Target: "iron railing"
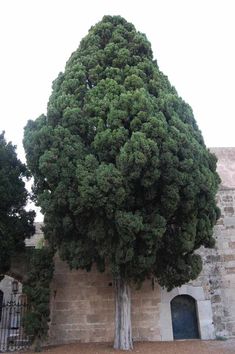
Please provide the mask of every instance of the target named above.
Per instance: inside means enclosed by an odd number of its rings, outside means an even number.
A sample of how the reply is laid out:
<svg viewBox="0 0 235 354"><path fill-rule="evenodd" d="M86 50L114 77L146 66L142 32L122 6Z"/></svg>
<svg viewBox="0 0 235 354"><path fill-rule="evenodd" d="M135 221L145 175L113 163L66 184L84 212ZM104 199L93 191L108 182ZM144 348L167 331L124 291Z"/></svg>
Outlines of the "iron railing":
<svg viewBox="0 0 235 354"><path fill-rule="evenodd" d="M23 318L28 308L27 303L20 301L21 300L16 301L12 298L10 301L0 304L0 352L17 351L27 349L30 345L30 339L24 332L23 323Z"/></svg>

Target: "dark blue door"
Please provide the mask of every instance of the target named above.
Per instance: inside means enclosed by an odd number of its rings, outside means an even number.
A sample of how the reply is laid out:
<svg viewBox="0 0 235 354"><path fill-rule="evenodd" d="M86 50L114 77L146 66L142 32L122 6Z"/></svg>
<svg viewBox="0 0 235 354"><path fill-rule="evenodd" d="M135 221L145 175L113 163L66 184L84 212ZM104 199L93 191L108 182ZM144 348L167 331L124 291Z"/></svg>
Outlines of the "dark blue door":
<svg viewBox="0 0 235 354"><path fill-rule="evenodd" d="M172 319L173 333L174 339L188 339L199 338L198 323L197 318L196 305L195 301L191 296L187 295L179 295L174 298L171 302L171 309Z"/></svg>

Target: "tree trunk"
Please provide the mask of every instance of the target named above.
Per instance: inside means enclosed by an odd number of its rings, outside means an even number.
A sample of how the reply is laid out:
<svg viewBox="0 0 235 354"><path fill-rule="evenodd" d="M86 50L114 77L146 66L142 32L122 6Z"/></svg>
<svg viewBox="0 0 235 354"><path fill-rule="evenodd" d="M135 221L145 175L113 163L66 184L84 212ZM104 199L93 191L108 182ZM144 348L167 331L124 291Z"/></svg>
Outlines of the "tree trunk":
<svg viewBox="0 0 235 354"><path fill-rule="evenodd" d="M131 318L131 294L129 285L121 279L115 279L116 302L115 325L115 330L114 349L125 350L129 350L133 349L132 333Z"/></svg>

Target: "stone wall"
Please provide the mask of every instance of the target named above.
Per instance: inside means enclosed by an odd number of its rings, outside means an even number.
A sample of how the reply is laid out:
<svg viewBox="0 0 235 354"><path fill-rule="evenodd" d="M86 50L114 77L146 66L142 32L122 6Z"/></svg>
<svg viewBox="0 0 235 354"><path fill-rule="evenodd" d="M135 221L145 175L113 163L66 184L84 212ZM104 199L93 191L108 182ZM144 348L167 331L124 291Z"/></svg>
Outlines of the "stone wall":
<svg viewBox="0 0 235 354"><path fill-rule="evenodd" d="M214 236L216 240L216 246L212 249L201 248L198 253L202 256L203 262L203 269L198 278L189 284L195 287L202 287L204 292L205 300L210 300L212 311L212 323L214 327L214 337L231 337L235 336L235 216L234 212L235 208L235 189L227 189L221 188L217 196L217 203L221 210L221 216L216 225L214 231ZM209 316L207 320L209 321Z"/></svg>
<svg viewBox="0 0 235 354"><path fill-rule="evenodd" d="M217 163L217 170L221 178L221 183L223 189L223 187L230 188L235 188L235 147L227 148L215 147L217 148L210 148L210 151L216 155L218 160Z"/></svg>
<svg viewBox="0 0 235 354"><path fill-rule="evenodd" d="M213 310L214 320L218 335L224 335L228 337L235 336L235 189L222 189L218 195L218 204L221 210L221 217L215 229L215 236L217 240L216 247L216 256L213 260L215 270L220 276L220 283L216 280L213 287L214 293L211 299L213 306Z"/></svg>
<svg viewBox="0 0 235 354"><path fill-rule="evenodd" d="M212 148L211 151L215 153L218 159L217 166L217 170L221 178L221 187L217 196L217 203L221 210L221 217L216 226L214 233L216 240L216 247L213 254L205 257L205 262L214 270L207 273L211 283L211 299L213 310L213 317L217 336L235 337L235 148Z"/></svg>
<svg viewBox="0 0 235 354"><path fill-rule="evenodd" d="M221 187L216 199L221 210L221 217L215 228L216 247L212 249L201 248L199 252L203 259L203 269L199 277L194 281L168 293L154 282L146 281L140 290L132 289L132 320L134 340L173 340L170 306L170 300L179 294L187 294L195 298L197 304L199 331L202 339L210 339L221 336L226 337L235 336L235 148L215 148L211 150L218 156L218 171L222 180ZM114 294L111 274L100 274L94 269L89 273L82 271L70 271L67 265L56 258L55 275L51 287L51 313L50 340L51 344L79 341L87 342L112 341L114 330Z"/></svg>
<svg viewBox="0 0 235 354"><path fill-rule="evenodd" d="M99 273L95 268L90 272L75 270L70 271L67 265L56 257L55 260L55 273L53 281L51 285L51 294L52 294L51 307L50 343L54 344L64 342L78 341L87 342L112 341L114 332L114 291L112 278L110 274ZM159 286L151 281L146 281L140 290L132 289L132 315L133 335L135 340L160 340L159 314L160 298L160 290Z"/></svg>
<svg viewBox="0 0 235 354"><path fill-rule="evenodd" d="M67 265L60 261L57 256L55 259L55 273L51 288L52 300L51 312L50 343L69 342L76 340L87 342L92 341L95 337L95 341L101 341L105 338L111 339L113 328L112 318L113 308L113 289L111 285L111 280L108 274L100 274L94 270L88 273L81 271L70 271Z"/></svg>

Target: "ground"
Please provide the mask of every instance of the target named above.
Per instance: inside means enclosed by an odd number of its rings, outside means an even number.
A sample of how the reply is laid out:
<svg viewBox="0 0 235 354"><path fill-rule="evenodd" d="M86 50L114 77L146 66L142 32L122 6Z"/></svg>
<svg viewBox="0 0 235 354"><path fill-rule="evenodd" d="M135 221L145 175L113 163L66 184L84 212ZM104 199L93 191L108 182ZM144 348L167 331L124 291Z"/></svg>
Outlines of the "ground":
<svg viewBox="0 0 235 354"><path fill-rule="evenodd" d="M221 341L211 341L189 340L185 341L163 342L143 342L135 343L132 353L147 354L231 354L235 354L235 339L231 340ZM125 353L122 351L117 351L113 350L111 344L103 343L90 343L86 344L82 343L73 343L75 344L64 345L55 347L51 347L46 349L41 352L41 354L116 354ZM26 354L33 354L33 352L30 352Z"/></svg>

